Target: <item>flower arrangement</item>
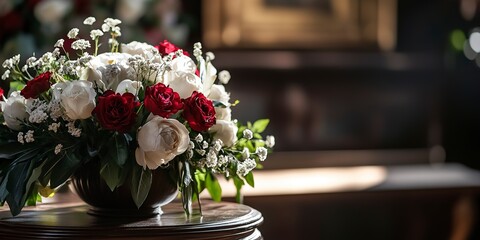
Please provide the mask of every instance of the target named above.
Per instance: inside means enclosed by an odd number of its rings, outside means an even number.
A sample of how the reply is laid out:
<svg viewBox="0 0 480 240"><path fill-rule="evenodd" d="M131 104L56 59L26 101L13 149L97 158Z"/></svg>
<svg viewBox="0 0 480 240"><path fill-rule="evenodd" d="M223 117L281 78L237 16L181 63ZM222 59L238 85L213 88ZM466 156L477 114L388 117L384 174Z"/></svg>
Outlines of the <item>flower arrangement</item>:
<svg viewBox="0 0 480 240"><path fill-rule="evenodd" d="M126 179L131 179L132 197L137 207L141 206L150 189L153 171L158 168L171 169L181 195L185 212L191 215L191 204L205 188L215 200L221 200L221 189L216 177L223 175L234 183L237 189L237 200L240 200L240 190L244 184L254 185L252 170L260 167L275 143L274 137L260 135L268 125L268 118L243 125L231 118L231 108L239 102L230 103L230 96L223 86L230 81L230 74L226 71L218 72L212 64L215 56L208 51L204 56L200 42L194 45L193 56L167 41L162 42L155 46L139 42L119 43L121 20L107 18L98 30L94 28L96 18L88 17L83 23L91 28L90 40L79 38L79 29L73 28L68 34L74 54L65 50L63 38L57 41L52 52L48 52L37 58L33 56L27 59L25 65L21 67L19 54L2 63L6 70L1 79L11 79L10 95L0 89L0 204L7 202L13 215L19 214L25 205L33 205L67 182L79 167L90 161L100 161L101 167L99 173L112 191L125 183Z"/></svg>

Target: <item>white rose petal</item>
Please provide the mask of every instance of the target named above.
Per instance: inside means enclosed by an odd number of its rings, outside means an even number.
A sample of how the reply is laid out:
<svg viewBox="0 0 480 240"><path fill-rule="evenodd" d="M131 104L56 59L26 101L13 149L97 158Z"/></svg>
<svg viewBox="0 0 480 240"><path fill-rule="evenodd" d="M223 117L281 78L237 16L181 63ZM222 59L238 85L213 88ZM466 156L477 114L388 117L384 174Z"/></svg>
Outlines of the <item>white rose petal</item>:
<svg viewBox="0 0 480 240"><path fill-rule="evenodd" d="M119 83L118 87L117 85L116 93L118 93L122 94L126 92L127 92L131 93L135 95L137 94L139 89L142 88L142 83L138 81L133 81L129 79L126 79Z"/></svg>
<svg viewBox="0 0 480 240"><path fill-rule="evenodd" d="M17 130L21 130L23 122L28 119L29 115L26 110L26 99L22 96L21 96L19 90L11 93L10 97L7 99L5 101L2 108L4 119L6 124L10 129Z"/></svg>
<svg viewBox="0 0 480 240"><path fill-rule="evenodd" d="M230 107L215 107L216 119L219 120L224 120L231 121L231 111L232 111Z"/></svg>
<svg viewBox="0 0 480 240"><path fill-rule="evenodd" d="M206 66L205 71L201 77L202 77L203 86L202 87L202 91L205 95L209 95L212 87L216 79L217 75L217 71L215 67L209 62L208 62Z"/></svg>
<svg viewBox="0 0 480 240"><path fill-rule="evenodd" d="M230 147L231 146L237 141L237 133L238 129L237 125L232 122L233 121L219 120L217 118L216 124L211 127L208 131L208 132L213 134L213 139L215 140L219 139L223 142L224 146Z"/></svg>
<svg viewBox="0 0 480 240"><path fill-rule="evenodd" d="M92 112L95 107L95 101L96 93L94 89L92 83L84 80L79 80L63 83L58 83L53 86L54 91L53 91L55 99L60 99L61 106L63 107L66 115L70 118L74 120L79 119L85 119L90 117Z"/></svg>
<svg viewBox="0 0 480 240"><path fill-rule="evenodd" d="M178 76L169 83L169 87L179 94L180 97L184 99L190 97L194 91L199 91L201 88L201 81L199 77L194 74L188 73L184 73Z"/></svg>
<svg viewBox="0 0 480 240"><path fill-rule="evenodd" d="M220 102L226 106L229 106L230 94L226 92L225 87L222 85L218 85L216 84L211 86L210 92L208 96L209 99L211 100Z"/></svg>
<svg viewBox="0 0 480 240"><path fill-rule="evenodd" d="M135 154L137 163L145 168L154 169L158 168L161 165L166 164L177 156L185 152L188 148L190 140L189 137L189 133L185 126L175 119L165 119L159 116L155 116L143 126L142 126L137 135L137 139L139 147L136 149Z"/></svg>
<svg viewBox="0 0 480 240"><path fill-rule="evenodd" d="M128 63L128 59L133 56L126 53L111 53L109 52L100 54L93 58L86 64L87 68L83 70L80 77L89 81L94 82L98 86L104 90L110 89L115 90L120 82L126 79L129 79L135 81L136 79L135 73Z"/></svg>
<svg viewBox="0 0 480 240"><path fill-rule="evenodd" d="M131 55L138 55L142 56L146 59L151 59L155 57L155 53L158 53L158 50L153 46L146 43L134 41L131 42L127 44L121 44L121 49L123 53L127 53Z"/></svg>

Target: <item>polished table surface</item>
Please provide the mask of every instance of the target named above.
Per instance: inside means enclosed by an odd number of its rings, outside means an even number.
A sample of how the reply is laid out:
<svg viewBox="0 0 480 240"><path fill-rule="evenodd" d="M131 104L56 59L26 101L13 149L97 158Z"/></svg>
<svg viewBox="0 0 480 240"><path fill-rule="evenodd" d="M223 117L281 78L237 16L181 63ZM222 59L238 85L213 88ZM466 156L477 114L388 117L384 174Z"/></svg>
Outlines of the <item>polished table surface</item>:
<svg viewBox="0 0 480 240"><path fill-rule="evenodd" d="M181 204L175 201L163 207L163 214L148 219L98 217L87 214L88 206L82 203L66 203L44 204L34 207L26 207L19 216L12 217L7 207L0 208L0 239L136 239L263 239L257 228L263 221L262 214L253 208L240 204L225 202L218 203L207 201L202 203L203 216L195 215L188 217L184 214Z"/></svg>

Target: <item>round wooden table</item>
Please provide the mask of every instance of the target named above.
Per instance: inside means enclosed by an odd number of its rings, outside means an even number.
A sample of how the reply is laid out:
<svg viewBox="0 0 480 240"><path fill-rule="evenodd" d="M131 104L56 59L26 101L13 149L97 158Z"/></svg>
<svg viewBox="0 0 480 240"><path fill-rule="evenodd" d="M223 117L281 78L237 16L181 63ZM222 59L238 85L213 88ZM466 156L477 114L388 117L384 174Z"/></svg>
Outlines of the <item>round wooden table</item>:
<svg viewBox="0 0 480 240"><path fill-rule="evenodd" d="M44 204L31 208L26 208L17 217L12 217L7 207L0 208L0 239L239 239L252 240L263 239L257 228L263 221L261 213L250 207L240 204L225 202L216 203L208 201L202 203L203 216L195 215L188 217L184 214L181 204L174 202L162 207L163 214L147 219L98 217L87 214L88 206L82 203Z"/></svg>

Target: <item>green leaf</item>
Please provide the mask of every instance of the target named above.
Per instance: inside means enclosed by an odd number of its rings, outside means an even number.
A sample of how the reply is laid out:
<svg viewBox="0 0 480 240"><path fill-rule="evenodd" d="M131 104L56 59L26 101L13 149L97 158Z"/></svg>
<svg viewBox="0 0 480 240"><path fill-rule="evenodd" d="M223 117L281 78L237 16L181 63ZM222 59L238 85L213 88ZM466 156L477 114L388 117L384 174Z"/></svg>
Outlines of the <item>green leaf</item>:
<svg viewBox="0 0 480 240"><path fill-rule="evenodd" d="M221 201L222 191L221 187L217 179L212 173L208 172L207 171L205 182L206 187L211 196L213 200L218 202Z"/></svg>
<svg viewBox="0 0 480 240"><path fill-rule="evenodd" d="M182 185L181 188L181 192L182 202L183 208L188 217L189 216L190 216L192 212L192 208L193 190L193 185L191 184L187 185Z"/></svg>
<svg viewBox="0 0 480 240"><path fill-rule="evenodd" d="M0 179L0 202L4 202L6 198L9 193L7 189L6 188L7 185L9 172L8 171L4 177Z"/></svg>
<svg viewBox="0 0 480 240"><path fill-rule="evenodd" d="M197 170L195 173L195 181L197 185L197 189L200 194L206 187L205 181L206 177L206 174L202 172Z"/></svg>
<svg viewBox="0 0 480 240"><path fill-rule="evenodd" d="M56 188L61 185L67 180L68 180L81 164L81 160L79 158L75 153L70 153L72 154L68 154L57 163L52 170L50 181L50 187L52 188Z"/></svg>
<svg viewBox="0 0 480 240"><path fill-rule="evenodd" d="M241 188L242 190L243 185L245 185L244 181L240 178L236 176L236 177L233 178L234 184L236 188L236 202L241 203L243 202L243 197L241 193Z"/></svg>
<svg viewBox="0 0 480 240"><path fill-rule="evenodd" d="M255 183L254 182L254 176L252 171L250 171L245 177L246 182L252 187L254 187Z"/></svg>
<svg viewBox="0 0 480 240"><path fill-rule="evenodd" d="M114 159L118 166L123 166L128 158L128 143L126 139L124 134L115 134L112 138L112 140L108 146L107 145L109 156L110 158Z"/></svg>
<svg viewBox="0 0 480 240"><path fill-rule="evenodd" d="M103 165L100 170L100 174L107 184L111 191L112 191L121 184L121 168L116 164L109 161L108 161L104 164L102 163Z"/></svg>
<svg viewBox="0 0 480 240"><path fill-rule="evenodd" d="M254 123L252 128L251 130L256 133L261 133L265 130L268 125L270 121L269 119L259 119Z"/></svg>
<svg viewBox="0 0 480 240"><path fill-rule="evenodd" d="M29 206L36 206L37 201L38 191L37 186L32 186L32 188L33 188L31 192L28 196L26 200L26 205Z"/></svg>
<svg viewBox="0 0 480 240"><path fill-rule="evenodd" d="M23 145L17 142L8 142L10 143L2 144L0 146L0 159L13 159L14 157L27 152L32 151L33 148L26 147Z"/></svg>
<svg viewBox="0 0 480 240"><path fill-rule="evenodd" d="M32 174L33 166L33 161L21 161L10 169L9 173L10 172L6 188L9 193L6 199L10 208L11 213L15 216L20 213L25 204L27 192L27 182Z"/></svg>
<svg viewBox="0 0 480 240"><path fill-rule="evenodd" d="M213 106L216 107L226 108L227 106L223 103L222 102L213 100L212 103L213 101Z"/></svg>
<svg viewBox="0 0 480 240"><path fill-rule="evenodd" d="M138 209L139 208L140 208L144 202L147 197L151 187L152 181L152 174L151 170L147 169L143 169L142 167L138 166L133 168L132 177L131 187L131 191L132 197Z"/></svg>

